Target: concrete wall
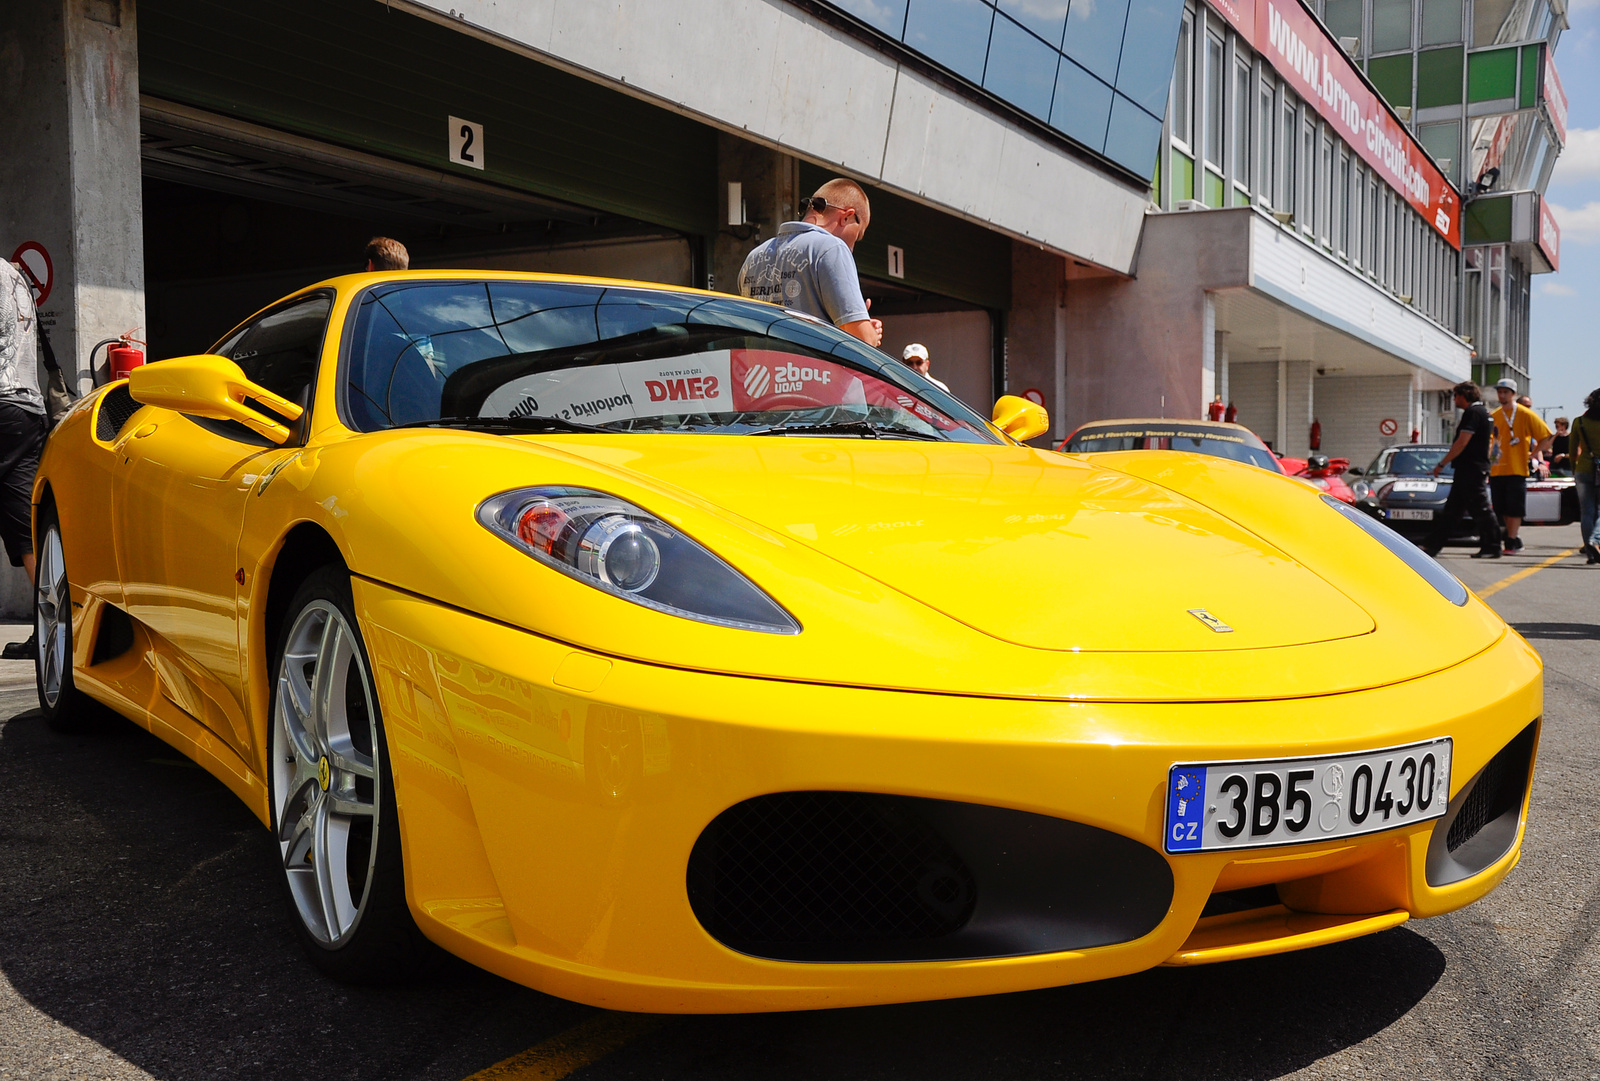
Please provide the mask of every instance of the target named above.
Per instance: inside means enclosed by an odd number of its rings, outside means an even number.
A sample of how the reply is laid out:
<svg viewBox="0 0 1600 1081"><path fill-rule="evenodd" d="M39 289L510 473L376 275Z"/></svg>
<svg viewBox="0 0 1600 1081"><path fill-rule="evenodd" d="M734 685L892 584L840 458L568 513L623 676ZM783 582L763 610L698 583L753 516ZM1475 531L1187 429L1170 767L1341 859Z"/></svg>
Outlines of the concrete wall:
<svg viewBox="0 0 1600 1081"><path fill-rule="evenodd" d="M1382 447L1408 442L1414 422L1416 396L1412 376L1322 376L1316 380L1316 410L1323 427L1323 452L1331 456L1348 457L1353 465L1365 469ZM1396 420L1397 430L1393 436L1384 436L1379 429L1384 419Z"/></svg>
<svg viewBox="0 0 1600 1081"><path fill-rule="evenodd" d="M1041 392L1053 425L1048 433L1032 442L1042 447L1064 437L1068 431L1061 399L1069 340L1068 326L1066 264L1061 257L1032 245L1015 242L1012 255L1012 306L1007 315L1004 368L1005 375L1002 393L1020 395L1029 388Z"/></svg>
<svg viewBox="0 0 1600 1081"><path fill-rule="evenodd" d="M712 288L731 293L738 293L738 272L749 253L759 244L775 235L779 223L798 219L799 183L798 159L767 147L723 132L718 138L718 185L716 196L720 228L713 245ZM729 225L728 185L731 181L741 184L746 225Z"/></svg>
<svg viewBox="0 0 1600 1081"><path fill-rule="evenodd" d="M1148 193L920 74L796 6L774 0L613 0L607 3L558 3L554 0L395 0L396 5L748 138L904 193L946 211L1121 272L1130 269Z"/></svg>
<svg viewBox="0 0 1600 1081"><path fill-rule="evenodd" d="M40 306L41 324L50 333L57 357L68 371L85 368L93 344L144 324L143 257L135 7L132 0L36 0L0 5L0 148L0 256L8 257L22 241L34 240L48 249L54 271L50 294Z"/></svg>
<svg viewBox="0 0 1600 1081"><path fill-rule="evenodd" d="M1276 445L1278 422L1278 361L1231 362L1228 367L1229 396L1237 409L1236 421L1255 432L1266 442Z"/></svg>
<svg viewBox="0 0 1600 1081"><path fill-rule="evenodd" d="M884 317L883 351L893 357L900 357L905 346L916 341L929 349L931 374L947 384L955 395L986 417L990 415L995 395L993 384L993 324L986 311L955 311L893 315Z"/></svg>
<svg viewBox="0 0 1600 1081"><path fill-rule="evenodd" d="M1248 280L1248 246L1238 243L1239 226L1224 214L1186 214L1148 215L1134 280L1110 277L1072 280L1066 289L1066 421L1069 428L1090 420L1123 417L1202 417L1205 405L1204 367L1208 335L1205 290L1240 285Z"/></svg>

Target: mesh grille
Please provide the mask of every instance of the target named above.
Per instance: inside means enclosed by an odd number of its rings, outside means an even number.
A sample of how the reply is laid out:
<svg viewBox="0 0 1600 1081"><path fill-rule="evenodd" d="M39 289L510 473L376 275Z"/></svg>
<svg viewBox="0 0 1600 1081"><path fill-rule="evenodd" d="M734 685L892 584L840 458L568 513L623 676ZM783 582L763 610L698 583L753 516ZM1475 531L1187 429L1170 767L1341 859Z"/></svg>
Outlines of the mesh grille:
<svg viewBox="0 0 1600 1081"><path fill-rule="evenodd" d="M733 807L715 820L696 845L689 867L689 897L699 919L712 935L735 948L765 954L772 948L921 940L952 934L966 925L976 901L974 876L949 843L905 802L871 794L834 792L797 792L758 797Z"/></svg>
<svg viewBox="0 0 1600 1081"><path fill-rule="evenodd" d="M103 395L98 405L96 424L96 438L103 442L109 442L114 439L134 413L141 409L141 404L133 399L125 383L111 389Z"/></svg>
<svg viewBox="0 0 1600 1081"><path fill-rule="evenodd" d="M1451 825L1446 838L1446 849L1452 853L1476 836L1483 828L1503 815L1520 809L1527 776L1532 740L1532 725L1491 759Z"/></svg>

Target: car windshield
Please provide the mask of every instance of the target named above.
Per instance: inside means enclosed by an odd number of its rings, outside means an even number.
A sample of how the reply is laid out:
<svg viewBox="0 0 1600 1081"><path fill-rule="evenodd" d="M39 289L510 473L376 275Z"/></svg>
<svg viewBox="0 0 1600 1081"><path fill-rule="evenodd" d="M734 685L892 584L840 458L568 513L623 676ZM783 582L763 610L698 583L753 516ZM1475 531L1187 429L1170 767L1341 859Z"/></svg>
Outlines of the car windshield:
<svg viewBox="0 0 1600 1081"><path fill-rule="evenodd" d="M999 443L980 415L909 368L823 322L772 305L735 298L590 284L504 280L390 282L369 288L359 298L344 361L343 406L346 421L358 432L435 423L502 430L582 430L762 434L813 434Z"/></svg>
<svg viewBox="0 0 1600 1081"><path fill-rule="evenodd" d="M1273 472L1281 472L1270 452L1236 430L1181 426L1147 427L1118 425L1084 429L1074 434L1064 451L1074 454L1131 450L1167 449L1201 453L1256 465Z"/></svg>
<svg viewBox="0 0 1600 1081"><path fill-rule="evenodd" d="M1409 447L1396 450L1382 471L1388 475L1409 476L1428 475L1442 459L1447 451L1446 447Z"/></svg>

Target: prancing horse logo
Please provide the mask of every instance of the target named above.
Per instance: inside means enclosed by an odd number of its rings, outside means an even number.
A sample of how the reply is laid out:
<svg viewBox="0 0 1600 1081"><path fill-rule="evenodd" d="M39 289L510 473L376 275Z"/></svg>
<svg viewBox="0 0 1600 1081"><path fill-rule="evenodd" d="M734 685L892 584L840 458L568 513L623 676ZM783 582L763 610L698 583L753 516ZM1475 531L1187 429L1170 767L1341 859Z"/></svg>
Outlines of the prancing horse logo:
<svg viewBox="0 0 1600 1081"><path fill-rule="evenodd" d="M1188 609L1187 612L1216 633L1231 633L1234 629L1204 608Z"/></svg>

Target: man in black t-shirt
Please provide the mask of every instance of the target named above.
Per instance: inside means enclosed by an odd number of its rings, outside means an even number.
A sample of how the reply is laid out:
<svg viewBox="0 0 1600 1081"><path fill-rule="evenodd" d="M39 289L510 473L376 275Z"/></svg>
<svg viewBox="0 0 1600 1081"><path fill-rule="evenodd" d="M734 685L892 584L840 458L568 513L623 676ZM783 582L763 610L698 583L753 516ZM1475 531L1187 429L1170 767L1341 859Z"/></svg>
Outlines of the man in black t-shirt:
<svg viewBox="0 0 1600 1081"><path fill-rule="evenodd" d="M1437 555L1464 516L1471 514L1477 526L1480 549L1472 558L1500 558L1502 553L1500 528L1489 501L1487 483L1490 468L1489 450L1495 427L1475 384L1467 381L1453 387L1455 406L1462 411L1457 433L1450 449L1432 472L1435 477L1445 465L1453 463L1454 477L1449 494L1432 530L1420 546L1431 556Z"/></svg>

